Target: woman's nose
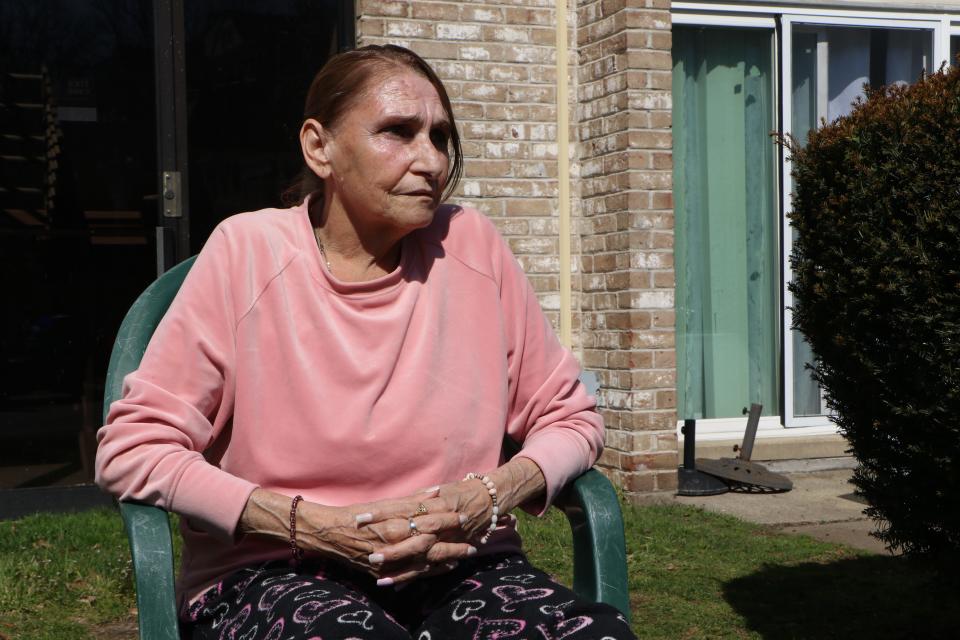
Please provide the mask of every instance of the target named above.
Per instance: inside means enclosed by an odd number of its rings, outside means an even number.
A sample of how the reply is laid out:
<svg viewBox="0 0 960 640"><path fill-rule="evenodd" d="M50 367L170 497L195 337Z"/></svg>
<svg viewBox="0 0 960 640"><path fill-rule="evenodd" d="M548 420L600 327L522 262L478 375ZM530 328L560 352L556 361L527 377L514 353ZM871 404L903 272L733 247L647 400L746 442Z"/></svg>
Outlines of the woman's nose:
<svg viewBox="0 0 960 640"><path fill-rule="evenodd" d="M433 179L438 179L447 168L448 162L448 157L444 150L439 149L429 135L419 135L417 141L415 155L414 171L428 174Z"/></svg>

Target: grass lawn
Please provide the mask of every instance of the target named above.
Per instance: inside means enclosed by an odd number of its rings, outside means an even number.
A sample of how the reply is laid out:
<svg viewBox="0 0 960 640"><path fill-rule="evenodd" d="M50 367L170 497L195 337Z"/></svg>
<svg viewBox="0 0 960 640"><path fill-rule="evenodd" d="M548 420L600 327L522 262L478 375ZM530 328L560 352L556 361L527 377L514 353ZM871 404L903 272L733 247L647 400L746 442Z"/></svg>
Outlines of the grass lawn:
<svg viewBox="0 0 960 640"><path fill-rule="evenodd" d="M954 638L960 626L956 595L948 596L930 568L899 558L872 555L802 537L776 533L768 529L689 507L673 505L625 509L633 627L640 638ZM0 523L0 640L108 638L127 638L135 611L130 562L119 514L111 510L98 510L70 515L41 515ZM521 529L532 561L569 585L572 560L570 533L562 515L554 509L549 517L539 521L521 514Z"/></svg>

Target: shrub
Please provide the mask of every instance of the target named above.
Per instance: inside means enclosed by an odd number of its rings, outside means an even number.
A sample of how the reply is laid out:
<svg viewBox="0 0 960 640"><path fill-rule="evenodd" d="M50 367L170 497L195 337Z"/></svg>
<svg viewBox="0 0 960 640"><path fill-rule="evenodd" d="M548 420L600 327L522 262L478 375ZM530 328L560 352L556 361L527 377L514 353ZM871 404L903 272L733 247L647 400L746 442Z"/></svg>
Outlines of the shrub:
<svg viewBox="0 0 960 640"><path fill-rule="evenodd" d="M852 481L869 504L868 515L881 521L878 537L890 547L908 554L957 557L960 547L960 69L954 68L924 77L913 86L872 89L850 114L812 133L805 147L795 139L784 141L793 159L794 194L791 220L796 233L792 256L795 327L806 335L818 358L813 372L859 464Z"/></svg>

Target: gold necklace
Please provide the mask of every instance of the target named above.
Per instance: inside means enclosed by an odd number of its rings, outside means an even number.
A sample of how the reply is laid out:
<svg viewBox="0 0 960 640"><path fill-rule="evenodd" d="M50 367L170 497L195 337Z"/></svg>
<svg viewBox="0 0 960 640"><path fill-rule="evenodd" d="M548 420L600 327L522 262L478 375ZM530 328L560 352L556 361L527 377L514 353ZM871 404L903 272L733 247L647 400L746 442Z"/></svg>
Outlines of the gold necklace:
<svg viewBox="0 0 960 640"><path fill-rule="evenodd" d="M319 234L319 229L315 229L315 237L319 250L327 268L332 275L332 267Z"/></svg>

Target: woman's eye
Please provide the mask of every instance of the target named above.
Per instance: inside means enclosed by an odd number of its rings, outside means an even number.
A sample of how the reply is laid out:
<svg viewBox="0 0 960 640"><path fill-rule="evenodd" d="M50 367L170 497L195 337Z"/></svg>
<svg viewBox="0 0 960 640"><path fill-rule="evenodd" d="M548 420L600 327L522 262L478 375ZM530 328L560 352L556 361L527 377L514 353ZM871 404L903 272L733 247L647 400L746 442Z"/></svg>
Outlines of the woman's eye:
<svg viewBox="0 0 960 640"><path fill-rule="evenodd" d="M437 130L431 133L431 139L435 147L443 151L447 151L449 143L449 136L446 132Z"/></svg>
<svg viewBox="0 0 960 640"><path fill-rule="evenodd" d="M384 131L387 133L398 137L405 138L411 137L411 133L409 127L402 125L392 125L385 128Z"/></svg>

